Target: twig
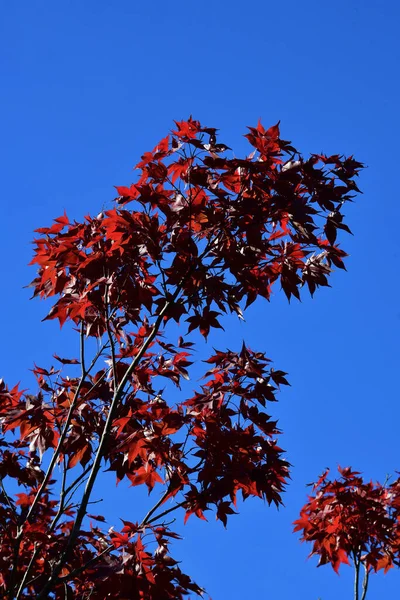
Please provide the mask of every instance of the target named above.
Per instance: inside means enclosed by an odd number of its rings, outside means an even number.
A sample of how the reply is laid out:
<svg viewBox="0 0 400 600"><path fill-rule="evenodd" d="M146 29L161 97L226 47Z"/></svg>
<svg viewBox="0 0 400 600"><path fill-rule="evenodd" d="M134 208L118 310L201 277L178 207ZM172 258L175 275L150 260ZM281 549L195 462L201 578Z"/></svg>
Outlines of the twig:
<svg viewBox="0 0 400 600"><path fill-rule="evenodd" d="M63 472L61 486L60 494L60 498L58 510L51 523L49 531L52 532L55 528L57 523L64 511L65 503L66 490L65 489L66 483L67 469L65 463L65 459L63 462Z"/></svg>
<svg viewBox="0 0 400 600"><path fill-rule="evenodd" d="M168 496L170 494L171 490L168 488L164 494L163 494L159 500L148 512L142 521L140 527L139 525L139 529L144 526L148 523L151 517L157 509L161 506Z"/></svg>
<svg viewBox="0 0 400 600"><path fill-rule="evenodd" d="M59 578L58 581L63 582L69 580L78 575L94 564L102 557L108 553L116 547L112 544L108 545L102 552L91 559L86 563L80 567L77 568L70 572L67 576Z"/></svg>
<svg viewBox="0 0 400 600"><path fill-rule="evenodd" d="M89 466L85 468L83 472L74 480L74 482L69 485L65 491L65 495L67 495L85 476L91 469L93 465L89 465Z"/></svg>
<svg viewBox="0 0 400 600"><path fill-rule="evenodd" d="M59 578L58 579L59 582L70 580L77 575L81 573L91 566L92 566L102 557L116 548L112 543L99 554L88 561L85 565L81 566L70 572L67 576ZM138 529L140 529L149 523L151 519L150 518L163 502L170 492L170 490L167 490L153 507L146 515L142 521ZM162 516L168 512L171 512L181 505L177 505L161 514L160 516ZM156 520L159 518L157 516Z"/></svg>
<svg viewBox="0 0 400 600"><path fill-rule="evenodd" d="M147 524L150 524L157 521L168 514L181 507L185 506L186 505L188 501L186 500L181 502L166 510L152 518L148 519Z"/></svg>
<svg viewBox="0 0 400 600"><path fill-rule="evenodd" d="M18 519L18 516L15 508L11 501L11 500L6 491L4 485L3 480L4 479L0 478L0 486L1 490L10 509L17 523Z"/></svg>
<svg viewBox="0 0 400 600"><path fill-rule="evenodd" d="M22 580L15 597L15 600L19 600L20 597L25 587L27 579L33 565L34 560L35 560L38 553L38 546L36 542L34 545L34 551L31 558L27 568L23 576Z"/></svg>

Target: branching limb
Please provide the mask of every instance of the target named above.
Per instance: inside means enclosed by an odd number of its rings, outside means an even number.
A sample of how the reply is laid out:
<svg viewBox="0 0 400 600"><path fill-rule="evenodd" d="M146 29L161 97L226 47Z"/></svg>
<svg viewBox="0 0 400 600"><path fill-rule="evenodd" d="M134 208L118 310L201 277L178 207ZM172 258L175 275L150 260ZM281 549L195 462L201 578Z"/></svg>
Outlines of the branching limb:
<svg viewBox="0 0 400 600"><path fill-rule="evenodd" d="M114 549L115 551L115 547L113 544L109 544L104 550L80 567L77 568L72 571L66 576L58 579L59 582L65 582L69 581L86 570L91 567L95 564L104 556L110 553Z"/></svg>
<svg viewBox="0 0 400 600"><path fill-rule="evenodd" d="M38 490L26 517L26 522L29 522L33 515L43 492L47 486L52 474L52 473L62 451L63 445L67 436L74 412L79 400L79 396L86 377L94 366L102 352L104 348L103 346L96 354L87 370L82 367L82 373L72 401L68 413L62 432L59 438L57 446L53 454L44 478ZM80 332L81 352L81 361L84 360L84 343L83 341L85 333L84 326L82 323Z"/></svg>
<svg viewBox="0 0 400 600"><path fill-rule="evenodd" d="M139 527L140 528L146 525L150 520L152 516L156 511L164 502L170 493L172 491L168 488L164 494L163 494L159 500L148 512L142 521Z"/></svg>
<svg viewBox="0 0 400 600"><path fill-rule="evenodd" d="M53 574L36 599L38 600L45 598L61 570L72 549L74 543L79 534L82 522L86 514L87 507L94 484L96 480L97 476L106 447L114 418L115 413L124 392L125 387L129 380L134 370L139 363L149 346L156 336L162 323L164 316L170 305L178 296L181 290L181 286L178 286L171 300L167 302L159 314L154 324L151 332L143 343L138 353L133 360L121 381L114 395L107 418L94 461L85 489L72 531L66 548L60 559L54 569Z"/></svg>
<svg viewBox="0 0 400 600"><path fill-rule="evenodd" d="M73 494L75 490L73 488L78 485L81 481L90 471L93 465L89 465L89 466L85 468L79 476L67 487L65 491L65 495L66 495L72 491Z"/></svg>
<svg viewBox="0 0 400 600"><path fill-rule="evenodd" d="M185 500L181 502L168 509L167 509L154 517L148 519L146 524L150 524L158 521L165 516L170 513L178 509L179 508L183 507L187 504L187 500Z"/></svg>
<svg viewBox="0 0 400 600"><path fill-rule="evenodd" d="M123 396L125 388L129 381L133 372L140 362L149 347L157 335L166 314L170 306L175 302L182 290L186 277L190 275L190 269L185 276L177 286L174 293L157 316L150 333L129 366L121 380L114 394L100 441L90 474L88 479L70 536L66 548L55 567L52 575L47 583L37 597L37 600L41 600L46 597L48 593L51 589L68 557L79 534L83 520L85 516L90 497L104 456L116 411ZM148 523L152 522L179 507L178 505L149 520ZM201 260L206 257L212 245L212 241L210 241L199 258Z"/></svg>

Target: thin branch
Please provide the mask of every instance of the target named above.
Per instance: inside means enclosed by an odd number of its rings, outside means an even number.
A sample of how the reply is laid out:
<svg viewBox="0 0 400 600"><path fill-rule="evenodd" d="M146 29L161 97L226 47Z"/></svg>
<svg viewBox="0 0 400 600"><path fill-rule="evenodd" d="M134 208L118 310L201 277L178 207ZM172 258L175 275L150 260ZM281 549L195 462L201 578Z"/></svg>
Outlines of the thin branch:
<svg viewBox="0 0 400 600"><path fill-rule="evenodd" d="M80 359L82 376L85 372L86 374L85 361L85 345L84 341L85 329L83 321L82 321L81 325L80 338Z"/></svg>
<svg viewBox="0 0 400 600"><path fill-rule="evenodd" d="M10 498L7 493L4 486L3 480L4 479L0 478L0 486L1 490L10 509L17 523L18 521L18 516L15 507L12 503Z"/></svg>
<svg viewBox="0 0 400 600"><path fill-rule="evenodd" d="M19 587L17 593L15 597L15 600L19 600L20 597L26 585L27 580L31 570L34 562L38 553L38 546L36 542L34 545L34 551L31 558L27 568L24 574Z"/></svg>
<svg viewBox="0 0 400 600"><path fill-rule="evenodd" d="M88 369L85 366L84 341L85 328L82 321L80 333L80 347L81 369L82 373L72 401L69 409L67 417L56 448L53 454L44 478L37 492L33 502L26 516L24 521L27 522L31 519L42 495L52 475L56 463L61 453L63 445L68 433L74 411L78 401L80 392L86 377L93 368L104 349L104 344L99 350L94 357ZM49 531L52 532L63 512L65 504L65 497L71 487L65 489L66 481L66 468L64 467L59 509L52 522ZM14 559L12 582L15 575L18 564L18 555L23 533L23 526L20 526L17 532L14 550ZM35 548L27 570L21 583L25 583L35 559L39 551L37 546ZM24 589L20 587L17 593L21 594ZM73 487L79 479L73 483ZM12 583L11 592L13 588Z"/></svg>
<svg viewBox="0 0 400 600"><path fill-rule="evenodd" d="M82 374L75 392L73 400L72 400L62 432L59 438L57 446L53 454L44 478L38 490L26 517L26 523L31 519L43 492L48 484L57 461L61 453L63 445L67 436L70 425L72 420L73 414L78 402L80 393L86 377L94 366L103 350L103 346L96 354L87 370L82 369ZM82 340L84 337L84 326L82 322L80 335L81 347L82 349Z"/></svg>
<svg viewBox="0 0 400 600"><path fill-rule="evenodd" d="M158 521L159 520L163 517L179 508L184 507L186 503L187 505L188 500L186 500L179 503L157 515L156 516L149 519L148 519L146 524L150 524Z"/></svg>
<svg viewBox="0 0 400 600"><path fill-rule="evenodd" d="M360 565L359 554L355 552L354 555L355 576L354 583L354 600L359 600L359 575Z"/></svg>
<svg viewBox="0 0 400 600"><path fill-rule="evenodd" d="M93 465L89 465L89 466L85 468L83 472L66 488L65 493L66 495L80 482L91 469Z"/></svg>
<svg viewBox="0 0 400 600"><path fill-rule="evenodd" d="M101 558L105 555L111 552L116 547L112 544L108 545L102 552L91 559L88 562L72 571L65 576L58 579L59 582L63 582L69 580L78 575L87 569L92 566Z"/></svg>
<svg viewBox="0 0 400 600"><path fill-rule="evenodd" d="M84 565L70 572L67 576L59 578L58 579L59 582L63 582L69 580L78 575L84 571L88 568L92 566L101 558L105 555L112 551L115 547L112 543L102 551L102 552L91 559ZM153 507L146 515L137 529L140 529L152 521L151 517L154 513L163 503L170 492L168 489L161 497L157 503ZM161 514L161 517L182 505L182 503L179 505L177 505ZM156 517L155 520L156 520L160 517Z"/></svg>
<svg viewBox="0 0 400 600"><path fill-rule="evenodd" d="M123 394L125 387L129 380L132 373L142 358L149 346L155 338L162 323L164 316L170 305L178 296L181 290L181 286L177 286L176 290L170 301L167 301L157 318L150 333L142 345L138 353L132 361L124 375L114 395L100 441L94 461L77 514L70 536L67 546L60 559L54 569L52 575L47 583L37 597L38 600L46 597L47 593L51 588L61 569L72 549L74 543L79 534L82 522L85 516L87 507L94 484L96 480L97 476L105 450L115 413Z"/></svg>
<svg viewBox="0 0 400 600"><path fill-rule="evenodd" d="M12 568L9 583L8 589L9 595L10 600L12 600L14 593L14 589L17 582L15 581L18 567L19 557L19 551L22 540L22 526L18 527L13 548L13 557Z"/></svg>
<svg viewBox="0 0 400 600"><path fill-rule="evenodd" d="M151 517L157 509L164 501L170 491L168 490L145 516L138 528L139 529L152 522L156 521L160 518L182 506L187 502L183 502L174 506L166 510L155 517L152 520ZM101 558L105 555L111 552L115 547L112 543L102 551L102 552L91 559L84 565L70 572L67 576L58 578L57 582L63 582L69 580L78 575L84 571L88 568L92 566Z"/></svg>
<svg viewBox="0 0 400 600"><path fill-rule="evenodd" d="M41 600L46 597L48 593L51 589L68 557L79 534L81 527L95 482L100 469L102 460L105 453L115 414L124 393L125 387L129 381L132 374L157 335L163 321L165 315L171 304L175 302L182 290L186 277L191 274L189 269L177 286L174 293L169 300L167 300L163 308L158 315L148 336L142 345L138 353L132 361L121 380L114 394L109 410L106 422L104 427L91 471L89 476L69 539L66 547L59 560L55 566L52 574L48 581L37 596L37 600ZM198 258L201 260L206 257L213 243L209 242L203 252ZM148 524L179 507L177 506L149 520Z"/></svg>
<svg viewBox="0 0 400 600"><path fill-rule="evenodd" d="M148 523L151 517L157 509L161 506L168 496L170 494L171 490L168 488L164 494L163 494L159 500L148 512L142 521L139 527L139 529L144 526Z"/></svg>
<svg viewBox="0 0 400 600"><path fill-rule="evenodd" d="M71 506L71 502L73 498L79 487L84 484L87 480L88 479L82 478L77 484L75 488L70 494L66 501L66 505L69 507ZM79 504L74 505L77 506L79 506Z"/></svg>
<svg viewBox="0 0 400 600"><path fill-rule="evenodd" d="M61 486L60 494L60 498L58 510L54 517L49 530L50 532L54 531L58 521L62 515L64 511L65 505L66 487L66 483L67 469L65 463L65 459L63 462L63 470Z"/></svg>
<svg viewBox="0 0 400 600"><path fill-rule="evenodd" d="M82 400L85 400L87 396L89 396L99 385L105 378L107 376L108 370L109 369L105 369L103 373L96 381L87 392L83 395ZM107 346L108 348L108 343L103 347L104 350Z"/></svg>
<svg viewBox="0 0 400 600"><path fill-rule="evenodd" d="M91 501L88 502L88 506L91 505L100 503L104 501L102 498L100 499L99 499ZM80 503L74 503L76 504L69 505L68 508L73 509L78 508L80 505Z"/></svg>
<svg viewBox="0 0 400 600"><path fill-rule="evenodd" d="M361 600L365 600L368 589L369 577L369 570L367 566L365 564L364 566L365 572L362 585L362 593Z"/></svg>
<svg viewBox="0 0 400 600"><path fill-rule="evenodd" d="M112 364L114 393L115 393L118 387L118 381L116 367L117 364L115 352L115 346L110 324L109 310L108 293L109 286L106 284L105 299L105 318L106 328L110 346Z"/></svg>
<svg viewBox="0 0 400 600"><path fill-rule="evenodd" d="M67 469L64 461L63 469L63 473L61 487L59 507L57 512L53 519L49 529L49 533L53 532L60 518L64 512L66 504L69 505L65 501L66 496L71 488L78 482L82 475L73 482L72 486L66 487L66 483ZM16 600L19 600L21 593L22 593L34 562L36 558L39 553L39 546L35 543L33 553L30 561L26 571L25 572L16 596Z"/></svg>
<svg viewBox="0 0 400 600"><path fill-rule="evenodd" d="M168 289L167 284L165 277L164 269L162 269L161 263L159 259L157 262L157 266L158 266L162 281L161 286L165 295L169 294L168 293Z"/></svg>

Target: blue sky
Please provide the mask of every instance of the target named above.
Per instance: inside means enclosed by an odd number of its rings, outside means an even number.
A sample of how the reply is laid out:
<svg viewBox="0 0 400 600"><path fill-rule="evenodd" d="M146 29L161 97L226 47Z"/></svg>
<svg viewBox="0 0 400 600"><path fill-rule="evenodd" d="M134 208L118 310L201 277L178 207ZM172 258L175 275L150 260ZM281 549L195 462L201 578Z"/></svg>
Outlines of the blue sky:
<svg viewBox="0 0 400 600"><path fill-rule="evenodd" d="M359 183L365 194L349 209L348 221L355 235L341 240L350 254L347 273L334 273L331 288L289 306L278 291L270 304L261 302L249 310L246 325L218 336L218 346L239 347L244 336L251 347L267 352L276 366L288 372L292 387L282 392L279 404L271 408L284 432L281 441L293 466L292 481L285 496L286 507L278 512L255 501L244 504L240 516L232 518L226 532L220 523L190 521L184 530L185 540L177 543L173 552L184 561L182 567L210 592L213 600L278 599L334 600L351 596L351 569L344 567L339 578L328 567L315 569L315 560L305 561L309 550L291 532L291 525L306 498L306 487L326 466L351 465L375 480L400 469L399 441L398 344L400 330L399 283L398 119L399 5L395 1L340 0L335 3L255 0L245 3L234 0L147 2L95 0L54 2L3 2L0 24L1 33L3 210L0 243L0 271L2 279L0 322L2 341L0 352L1 375L9 382L29 383L32 364L48 365L53 352L62 353L65 346L74 353L74 339L52 322L41 323L47 307L36 301L29 302L29 290L22 289L35 275L30 266L32 232L66 210L73 219L97 212L115 196L113 185L127 185L133 180L132 166L167 133L173 121L192 115L206 125L221 128L221 138L239 154L247 149L242 133L260 117L267 126L280 119L282 136L304 152L349 153L368 165ZM118 525L117 517L141 518L144 504L136 489L106 487L97 492L113 504L104 509L111 523ZM400 583L398 572L372 577L369 600L395 597Z"/></svg>

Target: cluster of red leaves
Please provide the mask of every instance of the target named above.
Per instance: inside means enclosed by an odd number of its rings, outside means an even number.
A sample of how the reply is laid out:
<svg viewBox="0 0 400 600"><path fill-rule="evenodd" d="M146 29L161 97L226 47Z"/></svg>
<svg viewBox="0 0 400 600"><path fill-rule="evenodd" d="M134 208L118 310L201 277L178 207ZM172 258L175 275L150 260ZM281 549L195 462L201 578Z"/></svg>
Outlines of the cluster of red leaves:
<svg viewBox="0 0 400 600"><path fill-rule="evenodd" d="M345 253L336 243L337 229L349 230L343 221L342 208L358 189L354 181L362 165L350 157L313 155L306 161L289 143L280 139L278 125L266 130L259 124L245 135L255 150L245 159L228 158L229 147L217 141L216 129L203 127L193 119L176 123L176 129L138 162L139 179L128 187L117 187L116 207L80 222L70 222L66 214L38 231L34 260L39 272L32 284L35 296L56 299L46 318L72 323L80 329L80 360L55 356L61 369L34 367L38 388L36 395L0 386L0 420L2 428L0 480L7 483L12 480L25 490L15 502L2 485L0 497L0 556L3 566L0 583L5 596L45 598L53 590L58 598L178 598L202 591L179 568L168 552L168 540L177 536L168 529L163 517L177 509L183 510L185 522L192 514L203 520L205 512L212 509L224 525L237 508L237 495L258 497L279 506L290 467L277 443L278 427L264 409L273 400L280 385L287 385L284 372L272 369L266 356L243 345L241 352L215 351L200 390L173 405L165 400L165 389L189 379L194 343L181 337L176 344L165 341L164 329L171 320L188 323L187 334L198 330L206 339L212 328L221 328L220 317L229 311L242 318L243 310L259 296L269 299L273 283L279 281L287 297L300 297L300 288L306 284L312 295L318 286L327 286L332 265L343 269ZM162 489L162 495L145 518L117 533L83 525L94 480L105 463L119 481L127 477L133 486ZM86 476L89 480L80 500L76 496Z"/></svg>
<svg viewBox="0 0 400 600"><path fill-rule="evenodd" d="M299 288L306 283L313 294L317 286L326 286L331 264L343 269L345 252L335 245L337 229L349 230L341 212L344 202L350 200L357 189L354 179L362 165L350 157L315 155L306 160L287 142L280 139L278 125L266 130L260 124L246 136L256 150L245 159L225 157L227 146L216 142L216 131L191 119L177 124L178 129L143 156L137 167L141 172L138 181L129 187L118 187L117 207L81 223L70 223L66 216L56 219L53 226L37 230L43 236L36 240L36 252L32 263L39 265L39 273L33 284L34 294L42 297L61 296L46 318L58 318L62 325L68 318L77 323L83 319L87 325L87 334L99 336L106 331L105 316L107 303L122 314L124 321L136 323L144 308L156 314L170 301L164 317L178 320L191 309L190 329L200 328L206 336L211 327L218 327L217 312L209 309L212 303L223 311L240 311L238 304L245 297L247 306L260 295L269 299L272 284L279 279L286 295L300 297ZM178 301L167 294L167 286L179 287L184 300ZM125 207L131 202L134 206L129 211Z"/></svg>
<svg viewBox="0 0 400 600"><path fill-rule="evenodd" d="M205 376L208 380L194 396L173 410L160 396L149 402L138 399L134 393L128 394L121 410L121 417L115 421L116 428L110 438L110 470L116 471L118 481L126 475L133 485L146 484L150 492L157 482L163 482L158 470L164 469L167 488L163 502L180 494L179 501L186 511L185 522L192 513L203 519L203 512L215 504L217 517L226 525L227 515L232 514L237 492L241 491L243 499L251 495L264 498L270 503L280 504L284 483L288 476L288 464L281 456L282 452L274 439L279 432L276 422L256 406L258 402L264 406L267 400L275 400L276 384L287 384L282 372L267 369L268 361L262 353L255 353L243 345L241 353L219 352L207 361L214 366ZM180 431L183 442L177 441L173 435Z"/></svg>
<svg viewBox="0 0 400 600"><path fill-rule="evenodd" d="M160 506L173 497L185 513L185 522L192 513L204 520L204 512L215 506L216 516L226 525L228 516L235 512L237 491L241 491L242 497L257 496L279 505L284 484L288 476L288 465L274 439L279 432L276 422L256 406L275 400L276 386L287 383L283 372L272 370L264 354L254 352L244 346L240 353L219 351L207 361L212 367L206 374L207 381L193 397L173 409L160 396L146 401L138 397L139 389L154 392L147 382L127 394L114 425L105 459L110 461L109 470L116 471L117 481L128 476L133 486L145 484L151 492L156 483L163 483L162 472L166 487ZM65 420L72 401L70 388L78 385L78 381L61 377L58 371L36 367L34 371L41 389L37 396L27 395L15 388L9 391L3 382L0 393L0 417L4 431L18 431L19 439L12 442L2 441L0 479L12 478L27 491L19 494L16 504L7 494L0 495L1 520L7 533L1 535L1 559L11 567L3 573L0 585L7 590L13 580L20 581L35 549L40 545L40 554L30 569L30 582L21 598L35 595L48 579L55 559L61 555L73 524L74 508L67 495L74 490L75 481L64 490L65 504L51 498L51 492L43 493L32 521L25 519L45 475L39 460L45 452L56 447L59 435L56 431ZM177 566L166 550L150 553L145 551L147 569L138 572L136 543L122 529L122 535L92 528L80 534L73 553L63 567L59 585L68 586L72 579L71 597L83 597L81 590L91 589L91 598L105 598L104 590L119 589L122 598L180 598L184 590L201 591ZM104 411L98 409L99 402L107 403L110 398L110 383L93 387L101 374L81 384L81 395L60 459L68 472L79 463L84 467L91 462L96 440L103 427ZM124 553L121 557L112 552L92 568L79 574L79 568L89 563L110 544ZM12 570L18 527L23 523L23 537L18 547L19 568ZM175 364L187 363L188 351L175 354ZM173 435L185 428L185 442L177 442ZM132 569L141 575L138 581L132 581ZM57 390L51 384L52 375L58 378ZM159 521L161 514L148 521L146 527L151 529L151 521ZM55 481L50 479L49 488Z"/></svg>
<svg viewBox="0 0 400 600"><path fill-rule="evenodd" d="M105 532L91 523L87 530L82 530L55 586L55 598L71 598L103 600L107 598L117 598L121 600L147 600L182 599L191 592L202 596L203 590L181 571L177 562L169 553L170 538L179 539L178 535L161 525L140 527L126 521L121 532L109 531ZM36 598L52 574L54 564L65 548L65 542L73 526L73 519L65 519L52 528L58 517L57 506L59 502L43 494L34 522L25 524L23 540L16 546L16 535L18 524L30 505L37 489L33 488L29 495L18 494L16 503L0 494L0 513L2 522L7 521L7 529L2 532L1 545L2 569L0 573L0 589L3 598L14 582L19 587L29 566L29 574L18 597L25 600ZM17 569L6 568L15 564L16 551L19 559ZM63 514L73 518L74 511L67 508ZM88 515L93 519L104 521L103 517Z"/></svg>
<svg viewBox="0 0 400 600"><path fill-rule="evenodd" d="M361 562L367 570L377 571L383 568L385 572L395 565L399 566L400 552L400 478L388 486L377 483L365 482L359 473L347 468L339 468L340 478L336 480L328 479L329 470L325 471L313 486L313 494L301 510L300 518L295 523L295 531L302 531L302 540L313 543L312 555L319 555L319 565L330 564L337 573L342 562L346 564Z"/></svg>

